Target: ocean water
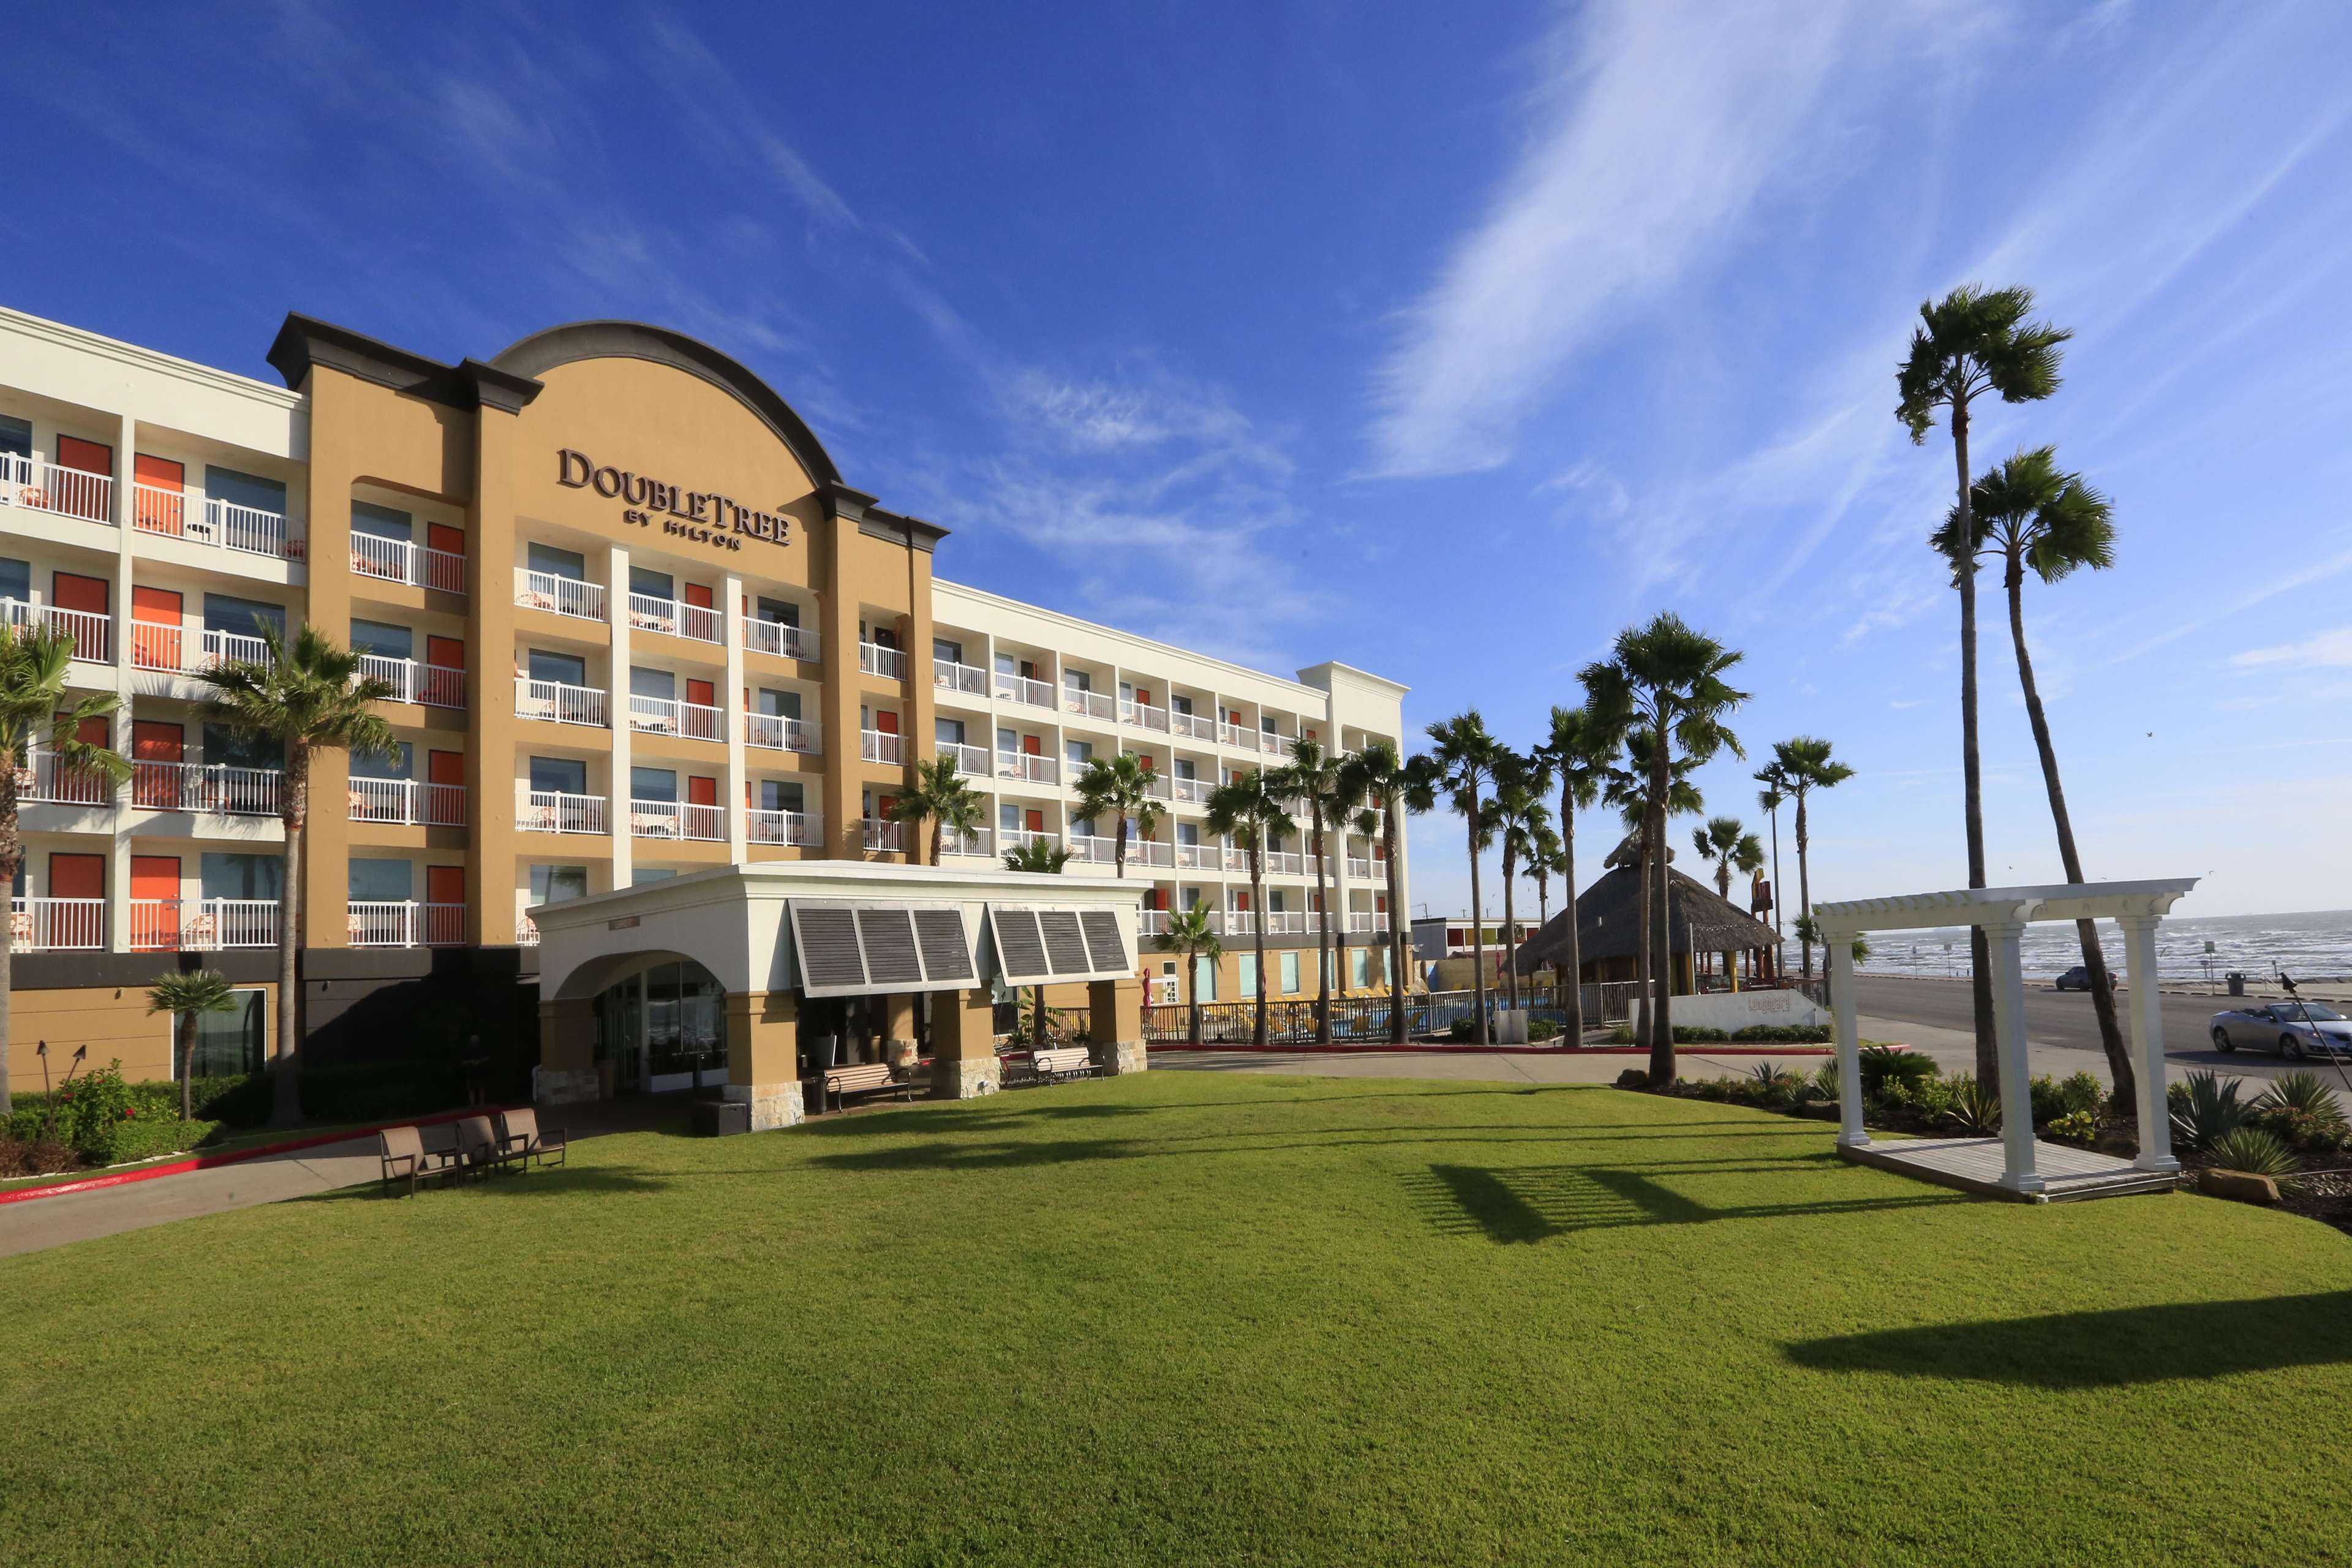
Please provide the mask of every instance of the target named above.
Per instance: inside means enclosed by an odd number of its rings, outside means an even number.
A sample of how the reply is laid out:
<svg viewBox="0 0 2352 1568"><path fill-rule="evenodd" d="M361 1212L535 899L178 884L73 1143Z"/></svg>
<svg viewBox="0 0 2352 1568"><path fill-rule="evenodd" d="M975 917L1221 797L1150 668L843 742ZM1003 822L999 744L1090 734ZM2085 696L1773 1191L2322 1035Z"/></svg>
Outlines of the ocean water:
<svg viewBox="0 0 2352 1568"><path fill-rule="evenodd" d="M2352 979L2352 910L2215 918L2167 918L2158 929L2158 968L2167 980L2219 980L2231 969L2268 980L2281 969L2295 979ZM1872 952L1863 973L1967 975L1969 972L1969 945L1966 928L1895 931L1871 936ZM2023 966L2029 981L2046 982L2083 961L2076 929L2071 921L2031 924L2021 940ZM2125 958L2122 932L2112 921L2100 921L2100 935L2109 967L2121 971ZM1794 972L1800 962L1795 942L1788 943L1787 964Z"/></svg>

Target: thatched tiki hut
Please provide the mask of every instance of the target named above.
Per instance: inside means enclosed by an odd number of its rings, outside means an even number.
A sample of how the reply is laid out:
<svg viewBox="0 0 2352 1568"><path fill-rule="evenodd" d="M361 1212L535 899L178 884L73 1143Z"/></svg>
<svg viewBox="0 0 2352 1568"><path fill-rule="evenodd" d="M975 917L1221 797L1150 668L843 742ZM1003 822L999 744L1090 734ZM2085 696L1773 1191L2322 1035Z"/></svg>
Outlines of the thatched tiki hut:
<svg viewBox="0 0 2352 1568"><path fill-rule="evenodd" d="M1770 975L1771 927L1752 918L1705 885L1670 867L1669 947L1673 956L1673 992L1686 994L1697 989L1700 975L1711 975L1710 988L1743 988ZM1568 920L1576 919L1583 983L1631 982L1636 979L1641 902L1638 870L1611 856L1612 868L1517 951L1515 964L1523 976L1564 961Z"/></svg>

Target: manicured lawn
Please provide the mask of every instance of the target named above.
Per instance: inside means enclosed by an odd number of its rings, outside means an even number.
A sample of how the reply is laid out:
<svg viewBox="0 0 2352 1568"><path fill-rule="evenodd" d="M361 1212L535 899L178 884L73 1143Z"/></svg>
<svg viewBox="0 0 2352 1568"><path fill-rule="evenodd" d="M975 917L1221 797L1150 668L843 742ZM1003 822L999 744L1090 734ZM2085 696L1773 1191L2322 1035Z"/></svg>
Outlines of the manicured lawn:
<svg viewBox="0 0 2352 1568"><path fill-rule="evenodd" d="M1969 1200L1832 1159L1827 1124L1608 1090L1160 1073L953 1105L916 1107L730 1141L615 1135L578 1147L570 1169L391 1202L363 1192L260 1208L0 1261L1 1541L23 1563L2206 1563L2340 1561L2352 1514L2331 1450L2305 1447L2352 1398L2352 1240L2317 1225L2187 1195L2039 1208Z"/></svg>

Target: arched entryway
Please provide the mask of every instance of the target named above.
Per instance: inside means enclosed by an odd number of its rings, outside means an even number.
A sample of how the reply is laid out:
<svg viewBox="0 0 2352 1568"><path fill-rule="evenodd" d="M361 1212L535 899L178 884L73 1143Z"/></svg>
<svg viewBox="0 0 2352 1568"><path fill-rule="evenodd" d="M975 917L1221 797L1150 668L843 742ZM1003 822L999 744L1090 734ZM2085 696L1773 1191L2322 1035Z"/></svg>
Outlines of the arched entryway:
<svg viewBox="0 0 2352 1568"><path fill-rule="evenodd" d="M724 1082L727 1073L724 985L708 968L689 958L668 958L649 964L610 983L592 999L595 1028L595 1058L604 1094L660 1093Z"/></svg>

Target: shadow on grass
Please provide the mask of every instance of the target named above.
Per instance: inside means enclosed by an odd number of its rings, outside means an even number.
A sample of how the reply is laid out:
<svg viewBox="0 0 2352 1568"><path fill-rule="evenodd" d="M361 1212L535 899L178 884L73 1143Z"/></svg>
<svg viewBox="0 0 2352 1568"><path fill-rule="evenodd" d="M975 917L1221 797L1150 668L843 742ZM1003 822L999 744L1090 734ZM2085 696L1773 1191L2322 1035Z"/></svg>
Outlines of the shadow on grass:
<svg viewBox="0 0 2352 1568"><path fill-rule="evenodd" d="M1873 1373L1995 1383L2057 1391L2107 1388L2176 1379L2202 1380L2241 1373L2352 1363L2352 1290L2294 1297L2159 1305L1969 1323L1894 1329L1800 1342L1783 1351L1795 1364L1818 1371Z"/></svg>
<svg viewBox="0 0 2352 1568"><path fill-rule="evenodd" d="M444 1177L419 1184L415 1195L419 1199L482 1195L504 1199L649 1193L672 1186L670 1176L653 1177L625 1169L592 1168L571 1170L560 1167L520 1173L496 1171L479 1178L467 1177L452 1184ZM405 1182L394 1184L388 1192L378 1183L373 1181L309 1195L299 1202L343 1203L406 1199L410 1194Z"/></svg>
<svg viewBox="0 0 2352 1568"><path fill-rule="evenodd" d="M1530 1244L1586 1230L1808 1215L1832 1215L1948 1205L1969 1201L1961 1194L1714 1207L1685 1197L1637 1171L1606 1166L1519 1167L1501 1169L1438 1164L1407 1180L1408 1195L1435 1228L1447 1235L1481 1235L1498 1245ZM1787 1163L1765 1164L1691 1162L1677 1164L1675 1174L1791 1174L1799 1168Z"/></svg>

